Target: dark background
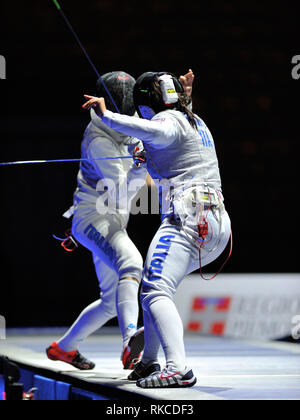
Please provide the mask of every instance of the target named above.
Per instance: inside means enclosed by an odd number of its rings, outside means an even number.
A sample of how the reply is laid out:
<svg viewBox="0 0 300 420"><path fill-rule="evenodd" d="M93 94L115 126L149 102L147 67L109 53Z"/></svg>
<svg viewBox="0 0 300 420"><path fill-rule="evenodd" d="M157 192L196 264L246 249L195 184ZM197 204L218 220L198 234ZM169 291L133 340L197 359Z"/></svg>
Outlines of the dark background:
<svg viewBox="0 0 300 420"><path fill-rule="evenodd" d="M132 1L126 2L112 0L76 2L72 0L60 0L61 5L100 73L121 69L137 77L145 71L171 71L179 76L192 67L195 74L193 97L194 109L207 123L215 139L219 160L227 209L232 219L234 238L234 252L223 272L299 272L298 243L298 178L299 104L300 82L292 79L292 57L300 53L300 34L298 14L287 2L262 0L258 2L225 1L194 1L179 5L171 0ZM1 161L72 158L80 157L80 141L90 116L81 110L83 92L94 94L96 77L51 0L6 2L1 6L0 53L7 59L7 80L0 80L1 104L0 128L1 142ZM77 163L0 167L1 209L1 268L0 313L6 317L7 326L69 325L83 308L98 297L98 286L90 254L83 248L73 254L66 253L52 237L53 232L62 235L66 224L61 215L72 202L72 195L76 185ZM131 217L128 231L144 258L151 239L159 225L159 217L154 215ZM212 273L222 263L222 258L209 268Z"/></svg>

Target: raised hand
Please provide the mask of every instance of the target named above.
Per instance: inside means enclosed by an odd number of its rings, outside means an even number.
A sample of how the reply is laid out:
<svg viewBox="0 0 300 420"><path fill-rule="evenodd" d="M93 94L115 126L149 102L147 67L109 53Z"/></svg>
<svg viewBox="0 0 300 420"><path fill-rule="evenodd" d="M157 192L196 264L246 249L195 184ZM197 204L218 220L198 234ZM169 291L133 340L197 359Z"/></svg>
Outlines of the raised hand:
<svg viewBox="0 0 300 420"><path fill-rule="evenodd" d="M192 94L192 87L194 79L194 77L195 77L193 72L190 68L188 72L184 75L179 77L179 81L180 81L184 89L185 93L189 96L193 95Z"/></svg>
<svg viewBox="0 0 300 420"><path fill-rule="evenodd" d="M106 110L106 106L104 97L100 98L88 95L84 95L84 97L88 100L82 106L82 108L88 110L91 108L93 108L98 116L101 117L102 117Z"/></svg>

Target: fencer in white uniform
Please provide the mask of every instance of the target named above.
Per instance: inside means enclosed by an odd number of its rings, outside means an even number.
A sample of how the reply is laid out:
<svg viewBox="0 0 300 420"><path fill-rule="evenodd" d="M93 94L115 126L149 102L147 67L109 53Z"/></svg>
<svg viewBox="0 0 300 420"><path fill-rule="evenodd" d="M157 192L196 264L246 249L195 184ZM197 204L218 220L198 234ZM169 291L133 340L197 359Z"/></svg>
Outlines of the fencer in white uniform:
<svg viewBox="0 0 300 420"><path fill-rule="evenodd" d="M143 329L137 329L139 312L138 293L142 273L143 263L142 257L126 231L128 222L131 202L137 191L127 189L131 181L138 180L137 185L145 184L147 171L144 165L136 166L131 159L122 158L132 154L135 147L143 148L141 142L135 138L120 133L109 127L98 118L93 110L91 110L91 120L85 131L81 147L81 158L86 159L95 159L103 157L118 158L106 160L85 160L81 162L77 180L77 188L74 195L74 212L72 224L72 234L81 244L92 252L102 297L83 310L72 326L61 339L53 343L47 350L48 357L53 360L61 360L67 362L80 369L90 369L94 367L94 363L84 358L78 351L78 347L83 340L117 315L123 339L122 358L124 368L132 368L134 359L138 358L143 348ZM135 80L125 72L110 72L101 77L120 111L130 116L135 113L132 95ZM105 95L110 109L114 109L114 105L107 94L100 79L98 85L98 94Z"/></svg>
<svg viewBox="0 0 300 420"><path fill-rule="evenodd" d="M214 260L223 252L230 238L231 228L230 219L225 209L223 196L221 190L221 180L214 140L208 128L201 118L191 112L187 107L182 88L177 78L167 73L155 73L147 72L138 79L134 89L134 102L141 119L117 114L106 109L104 99L86 96L85 109L93 108L101 120L109 127L125 134L141 139L147 152L147 163L148 171L159 187L163 186L161 195L162 223L150 246L145 264L142 281L141 301L143 308L145 331L145 347L142 359L128 379L139 379L137 385L144 388L163 387L191 387L197 382L192 370L186 366L186 360L183 336L183 325L173 300L175 292L185 276L201 266L205 266ZM163 348L166 360L166 367L161 371L157 361L160 344ZM201 228L201 222L207 226L207 232Z"/></svg>

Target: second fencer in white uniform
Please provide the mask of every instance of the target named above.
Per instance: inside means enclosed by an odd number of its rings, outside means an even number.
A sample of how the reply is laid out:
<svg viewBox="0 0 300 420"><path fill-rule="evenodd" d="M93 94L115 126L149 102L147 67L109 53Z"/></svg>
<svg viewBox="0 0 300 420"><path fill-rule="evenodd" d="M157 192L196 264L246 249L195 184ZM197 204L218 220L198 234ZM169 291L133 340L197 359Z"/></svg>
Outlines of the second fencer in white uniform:
<svg viewBox="0 0 300 420"><path fill-rule="evenodd" d="M117 315L123 339L123 349L121 358L125 369L133 369L133 362L137 361L144 346L143 328L137 329L139 311L138 294L143 265L143 260L138 250L126 232L128 222L131 202L137 191L128 191L128 185L133 180L138 180L138 186L145 184L147 172L144 165L136 166L131 159L121 159L131 154L136 146L143 148L140 141L111 129L99 119L93 110L91 110L91 120L85 131L81 147L81 158L86 159L95 159L103 157L114 158L107 160L85 160L81 162L77 180L77 188L74 195L74 212L72 226L72 234L81 244L92 252L93 258L101 292L101 297L83 310L75 322L61 339L53 343L47 350L47 354L50 359L64 361L82 370L92 369L96 365L79 354L78 347L83 340ZM120 71L105 74L101 77L121 113L132 116L135 112L132 93L135 81L129 74ZM115 109L100 79L98 85L98 94L105 96L110 109Z"/></svg>
<svg viewBox="0 0 300 420"><path fill-rule="evenodd" d="M224 250L229 240L231 232L230 219L225 209L221 188L221 181L216 151L213 137L203 120L189 110L183 90L177 78L168 73L158 73L148 72L138 78L134 91L134 100L140 119L114 113L106 109L104 99L86 96L85 109L93 108L103 123L115 130L142 140L147 153L147 167L152 178L162 190L161 197L162 223L149 248L145 264L142 281L141 300L143 308L145 331L145 348L141 361L130 375L129 379L138 379L137 386L145 388L168 387L188 387L196 384L196 378L191 368L187 367L184 344L182 322L174 302L174 295L179 285L186 275L198 268L215 260ZM157 358L160 345L162 345L166 360L166 367L161 371Z"/></svg>

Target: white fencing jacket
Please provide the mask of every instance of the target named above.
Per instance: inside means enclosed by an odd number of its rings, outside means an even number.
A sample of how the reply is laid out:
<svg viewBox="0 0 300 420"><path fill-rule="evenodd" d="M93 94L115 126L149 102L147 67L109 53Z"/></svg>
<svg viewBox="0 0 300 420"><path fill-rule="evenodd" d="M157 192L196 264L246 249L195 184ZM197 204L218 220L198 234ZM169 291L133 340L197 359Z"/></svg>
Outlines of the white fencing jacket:
<svg viewBox="0 0 300 420"><path fill-rule="evenodd" d="M98 160L84 161L80 163L80 169L77 178L77 188L74 195L74 203L75 207L80 202L84 201L95 205L100 195L104 193L102 181L106 179L112 181L118 191L121 193L125 191L127 195L127 199L126 208L122 208L122 214L127 212L129 216L130 202L137 193L132 191L127 191L127 187L131 181L137 178L141 179L141 183L145 183L147 172L144 164L137 168L132 159L115 159L111 160ZM139 140L117 132L106 125L102 122L92 108L91 113L91 121L85 131L83 140L81 144L81 157L95 159L95 158L110 157L129 156L137 145L142 149L142 144ZM115 194L115 191L107 191Z"/></svg>
<svg viewBox="0 0 300 420"><path fill-rule="evenodd" d="M167 110L155 115L150 121L148 120L117 114L107 110L102 117L102 122L111 128L129 136L133 136L143 141L147 154L147 163L148 171L156 184L162 180L168 180L174 190L181 190L188 187L189 184L207 186L215 190L221 191L221 181L218 161L213 138L208 128L203 121L198 116L198 130L193 129L183 113L175 110ZM170 211L170 203L161 203L167 211Z"/></svg>

